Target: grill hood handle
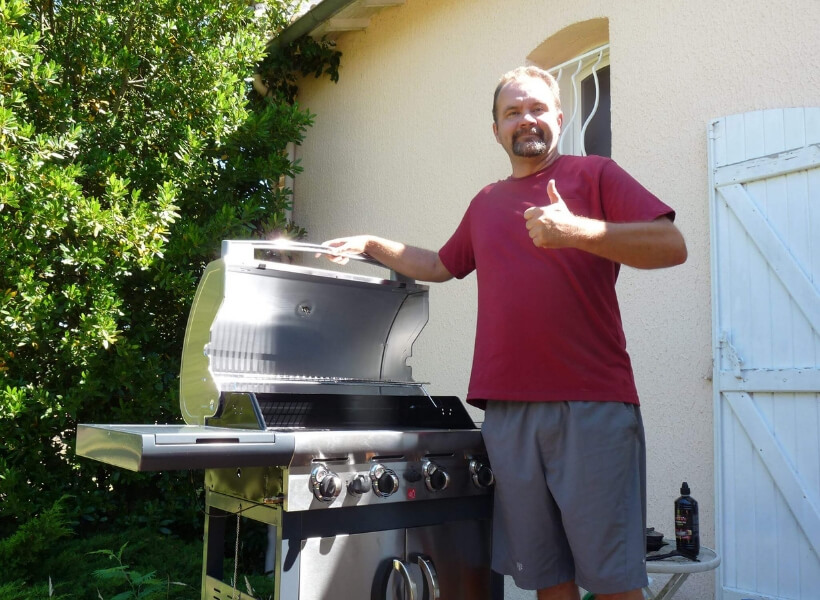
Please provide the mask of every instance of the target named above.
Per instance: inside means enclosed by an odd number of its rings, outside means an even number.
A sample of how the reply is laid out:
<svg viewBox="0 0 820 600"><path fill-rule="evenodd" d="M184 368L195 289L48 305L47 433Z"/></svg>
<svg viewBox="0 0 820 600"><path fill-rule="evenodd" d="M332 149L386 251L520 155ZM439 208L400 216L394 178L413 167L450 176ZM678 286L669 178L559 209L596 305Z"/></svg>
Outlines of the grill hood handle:
<svg viewBox="0 0 820 600"><path fill-rule="evenodd" d="M330 255L335 254L332 248L320 244L299 242L283 239L270 241L271 249L296 252L316 253ZM364 252L363 254L346 254L345 256L350 259L367 263L379 266L385 266Z"/></svg>
<svg viewBox="0 0 820 600"><path fill-rule="evenodd" d="M223 258L227 261L235 260L252 261L254 249L273 250L289 252L298 252L331 255L335 254L332 248L320 244L300 242L280 238L273 240L223 240L221 252ZM346 254L345 256L350 259L385 268L389 268L367 254ZM416 280L406 277L394 271L390 270L392 279L401 282L412 283Z"/></svg>
<svg viewBox="0 0 820 600"><path fill-rule="evenodd" d="M253 250L274 250L292 252L314 253L330 255L334 253L332 248L320 244L300 242L284 239L277 239L273 240L222 240L222 258L240 258L245 259L252 258ZM366 254L347 254L348 258L379 266L385 266Z"/></svg>

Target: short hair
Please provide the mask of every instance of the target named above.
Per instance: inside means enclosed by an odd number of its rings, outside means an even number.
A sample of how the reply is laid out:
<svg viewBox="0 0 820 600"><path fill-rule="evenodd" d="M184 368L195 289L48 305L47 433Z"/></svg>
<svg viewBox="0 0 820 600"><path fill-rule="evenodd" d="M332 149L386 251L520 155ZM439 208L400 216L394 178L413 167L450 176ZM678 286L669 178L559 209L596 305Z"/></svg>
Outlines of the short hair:
<svg viewBox="0 0 820 600"><path fill-rule="evenodd" d="M554 97L556 108L561 109L559 86L555 78L548 72L536 66L521 66L504 74L500 79L494 93L492 112L494 122L497 122L496 107L498 97L502 89L507 83L528 77L543 80L548 86Z"/></svg>

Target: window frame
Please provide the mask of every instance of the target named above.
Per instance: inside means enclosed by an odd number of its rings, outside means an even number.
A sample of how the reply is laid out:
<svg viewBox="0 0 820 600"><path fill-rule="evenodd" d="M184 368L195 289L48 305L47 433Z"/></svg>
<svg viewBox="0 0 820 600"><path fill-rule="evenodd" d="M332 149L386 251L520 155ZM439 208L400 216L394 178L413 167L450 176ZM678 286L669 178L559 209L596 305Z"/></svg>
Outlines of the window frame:
<svg viewBox="0 0 820 600"><path fill-rule="evenodd" d="M559 153L586 156L584 136L588 125L596 113L600 104L599 100L600 88L597 76L597 72L610 65L610 45L606 43L547 70L558 80L561 91L561 100L564 117L561 136L559 140ZM581 119L582 111L581 82L591 75L594 77L596 95L593 111L582 123Z"/></svg>

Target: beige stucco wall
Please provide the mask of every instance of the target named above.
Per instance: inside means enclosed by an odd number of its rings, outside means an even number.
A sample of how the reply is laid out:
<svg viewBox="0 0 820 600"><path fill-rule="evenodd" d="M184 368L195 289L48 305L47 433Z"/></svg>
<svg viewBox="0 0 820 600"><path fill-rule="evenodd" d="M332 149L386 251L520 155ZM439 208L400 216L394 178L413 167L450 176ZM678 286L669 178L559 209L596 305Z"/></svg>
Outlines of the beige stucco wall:
<svg viewBox="0 0 820 600"><path fill-rule="evenodd" d="M684 2L577 0L408 0L405 5L380 12L365 31L342 35L338 42L343 54L340 82L308 79L301 86L300 102L318 116L297 154L305 170L295 182L295 219L308 229L311 242L353 233L370 233L436 249L450 236L472 196L485 184L509 175L508 159L491 135L491 95L499 74L519 64L548 37L577 21L608 16L611 41L613 157L653 192L677 209L677 221L691 252L687 264L667 271L641 272L625 268L618 285L626 331L642 401L648 441L649 524L668 534L673 534L673 503L682 480L687 480L701 506L702 542L714 546L714 454L712 413L709 224L706 127L711 118L757 109L820 104L820 73L812 66L820 53L820 2L812 0L788 2L691 0ZM431 287L430 321L415 347L412 363L416 380L429 381L431 393L465 396L471 358L475 308L474 276ZM682 600L712 598L715 578L701 574L689 579L678 597ZM532 593L508 589L509 599L532 598Z"/></svg>

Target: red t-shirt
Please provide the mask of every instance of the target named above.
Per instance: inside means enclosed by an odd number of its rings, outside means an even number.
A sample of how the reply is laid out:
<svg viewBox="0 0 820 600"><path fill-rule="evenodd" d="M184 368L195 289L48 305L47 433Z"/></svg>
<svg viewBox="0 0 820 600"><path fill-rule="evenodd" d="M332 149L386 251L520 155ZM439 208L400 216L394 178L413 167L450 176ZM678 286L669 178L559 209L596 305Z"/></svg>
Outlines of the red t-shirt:
<svg viewBox="0 0 820 600"><path fill-rule="evenodd" d="M467 402L482 407L485 400L540 401L616 401L639 404L624 334L615 289L619 264L584 251L573 249L542 249L534 246L525 227L524 211L530 207L550 204L546 189L549 179L555 179L557 190L573 214L613 222L648 222L665 215L674 220L674 211L645 189L613 161L602 157L561 156L547 168L528 177L507 179L487 186L473 199L455 233L439 251L441 261L451 274L461 279L476 269L478 286L478 312L473 363Z"/></svg>

